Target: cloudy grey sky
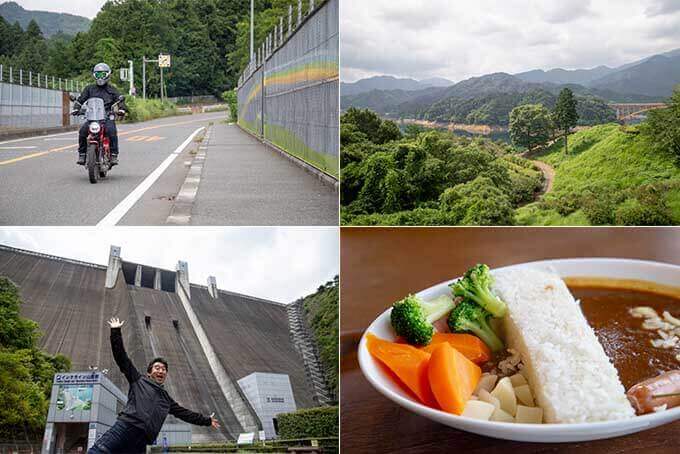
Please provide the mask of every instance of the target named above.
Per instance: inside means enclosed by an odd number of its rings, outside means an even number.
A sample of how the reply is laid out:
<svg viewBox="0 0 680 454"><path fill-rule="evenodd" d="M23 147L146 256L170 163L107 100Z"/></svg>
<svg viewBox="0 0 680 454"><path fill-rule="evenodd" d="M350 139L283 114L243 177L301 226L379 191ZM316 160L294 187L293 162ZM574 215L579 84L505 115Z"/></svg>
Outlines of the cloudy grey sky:
<svg viewBox="0 0 680 454"><path fill-rule="evenodd" d="M439 75L456 81L495 72L515 73L533 69L549 69L557 67L568 69L589 68L601 65L618 66L658 53L680 48L680 0L410 0L342 0L341 5L341 76L344 81L352 81L373 75L384 74L421 79Z"/></svg>
<svg viewBox="0 0 680 454"><path fill-rule="evenodd" d="M127 261L174 270L178 260L188 261L190 282L205 285L209 275L216 276L218 288L281 302L288 303L314 292L318 287L339 273L339 237L337 228L191 228L134 228L118 227L106 229L98 228L21 228L0 228L0 244L95 263L107 265L110 244L121 246L121 257Z"/></svg>
<svg viewBox="0 0 680 454"><path fill-rule="evenodd" d="M38 10L72 14L87 17L91 19L94 18L106 0L11 0L28 10ZM0 3L4 3L6 0L0 0Z"/></svg>

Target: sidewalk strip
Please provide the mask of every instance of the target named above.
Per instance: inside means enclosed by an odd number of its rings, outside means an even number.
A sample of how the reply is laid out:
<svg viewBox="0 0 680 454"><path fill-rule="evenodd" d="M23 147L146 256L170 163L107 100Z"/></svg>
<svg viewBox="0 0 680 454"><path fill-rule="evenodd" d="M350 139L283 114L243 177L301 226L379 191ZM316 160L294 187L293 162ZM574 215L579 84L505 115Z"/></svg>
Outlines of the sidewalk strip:
<svg viewBox="0 0 680 454"><path fill-rule="evenodd" d="M206 128L202 127L196 130L178 147L150 174L122 201L96 225L99 226L113 226L117 224L142 196L155 182L170 165L183 150L187 146L189 145L196 135Z"/></svg>

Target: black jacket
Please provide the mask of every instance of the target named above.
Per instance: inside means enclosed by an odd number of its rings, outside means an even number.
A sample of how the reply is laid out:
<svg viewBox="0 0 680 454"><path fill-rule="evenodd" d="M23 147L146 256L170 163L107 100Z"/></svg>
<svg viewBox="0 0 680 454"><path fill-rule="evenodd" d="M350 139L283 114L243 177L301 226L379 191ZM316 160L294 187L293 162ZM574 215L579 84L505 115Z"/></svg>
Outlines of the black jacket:
<svg viewBox="0 0 680 454"><path fill-rule="evenodd" d="M189 410L182 407L173 400L163 386L158 384L151 379L139 373L130 360L125 351L120 328L112 328L110 337L113 355L118 366L129 382L129 388L127 405L119 415L119 419L145 431L147 442L152 443L158 435L168 413L177 417L182 420L192 424L207 426L211 425L211 418Z"/></svg>
<svg viewBox="0 0 680 454"><path fill-rule="evenodd" d="M111 105L117 101L120 95L120 93L111 84L107 83L105 85L101 86L94 84L88 85L81 93L77 100L78 105L82 105L90 98L94 97L103 99L107 112L111 110ZM123 101L119 104L119 108L126 110L125 102Z"/></svg>

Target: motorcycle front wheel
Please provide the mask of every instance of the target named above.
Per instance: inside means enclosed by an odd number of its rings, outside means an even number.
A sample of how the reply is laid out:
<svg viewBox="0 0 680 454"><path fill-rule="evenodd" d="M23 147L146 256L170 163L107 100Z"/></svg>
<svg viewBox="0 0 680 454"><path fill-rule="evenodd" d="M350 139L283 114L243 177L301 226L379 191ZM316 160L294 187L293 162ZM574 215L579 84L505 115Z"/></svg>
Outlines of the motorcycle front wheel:
<svg viewBox="0 0 680 454"><path fill-rule="evenodd" d="M97 149L96 145L92 144L88 144L87 153L87 167L90 183L95 184L97 183L99 171L99 166L97 162Z"/></svg>

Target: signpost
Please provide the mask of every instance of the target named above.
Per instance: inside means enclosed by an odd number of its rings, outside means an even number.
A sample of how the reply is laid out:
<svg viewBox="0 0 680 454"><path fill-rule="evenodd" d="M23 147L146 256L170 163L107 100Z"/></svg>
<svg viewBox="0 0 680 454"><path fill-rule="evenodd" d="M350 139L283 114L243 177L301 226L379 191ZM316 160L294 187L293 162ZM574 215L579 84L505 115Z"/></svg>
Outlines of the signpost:
<svg viewBox="0 0 680 454"><path fill-rule="evenodd" d="M163 100L166 94L164 86L163 69L171 67L171 55L167 54L159 54L157 59L147 59L144 55L142 60L143 64L142 73L143 81L143 99L146 99L146 63L157 63L160 69L161 79L161 100Z"/></svg>

